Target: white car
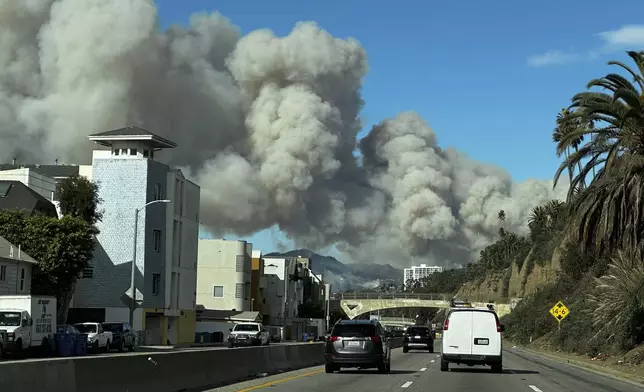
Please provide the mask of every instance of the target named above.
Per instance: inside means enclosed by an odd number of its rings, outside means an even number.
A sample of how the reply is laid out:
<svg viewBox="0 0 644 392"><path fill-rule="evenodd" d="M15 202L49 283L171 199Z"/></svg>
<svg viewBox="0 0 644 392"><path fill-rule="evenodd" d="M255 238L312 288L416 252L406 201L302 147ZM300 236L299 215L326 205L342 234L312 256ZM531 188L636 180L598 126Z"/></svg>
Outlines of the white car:
<svg viewBox="0 0 644 392"><path fill-rule="evenodd" d="M228 340L230 349L236 346L258 345L270 345L270 338L269 334L262 324L251 322L237 323L230 331Z"/></svg>
<svg viewBox="0 0 644 392"><path fill-rule="evenodd" d="M102 350L105 352L109 352L113 341L113 334L109 331L104 331L101 323L89 322L79 323L73 325L79 330L80 333L87 334L87 342L88 350L96 352Z"/></svg>
<svg viewBox="0 0 644 392"><path fill-rule="evenodd" d="M449 363L462 364L471 366L478 365L491 366L492 371L496 373L502 373L502 333L505 329L494 310L487 308L476 308L466 306L450 308L443 328L441 358L441 371L449 371Z"/></svg>

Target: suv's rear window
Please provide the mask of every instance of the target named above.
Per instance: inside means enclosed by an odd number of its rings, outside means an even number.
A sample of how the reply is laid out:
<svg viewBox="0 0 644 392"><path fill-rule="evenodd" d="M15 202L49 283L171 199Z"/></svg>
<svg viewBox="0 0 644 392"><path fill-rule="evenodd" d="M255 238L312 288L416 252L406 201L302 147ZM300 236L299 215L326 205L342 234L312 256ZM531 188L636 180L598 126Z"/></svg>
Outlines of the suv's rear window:
<svg viewBox="0 0 644 392"><path fill-rule="evenodd" d="M425 336L429 334L429 329L425 327L410 327L408 330L408 334L413 335Z"/></svg>
<svg viewBox="0 0 644 392"><path fill-rule="evenodd" d="M333 336L348 337L367 337L374 336L375 328L373 325L363 324L339 324L334 327L332 334Z"/></svg>

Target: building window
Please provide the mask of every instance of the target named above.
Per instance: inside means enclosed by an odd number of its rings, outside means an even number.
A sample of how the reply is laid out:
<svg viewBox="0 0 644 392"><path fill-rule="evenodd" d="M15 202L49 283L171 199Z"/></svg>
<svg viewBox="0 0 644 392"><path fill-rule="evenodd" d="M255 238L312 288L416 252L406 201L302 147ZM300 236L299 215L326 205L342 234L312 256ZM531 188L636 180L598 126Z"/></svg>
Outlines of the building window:
<svg viewBox="0 0 644 392"><path fill-rule="evenodd" d="M0 282L3 282L7 280L7 267L6 265L2 265L1 267L0 265Z"/></svg>
<svg viewBox="0 0 644 392"><path fill-rule="evenodd" d="M156 296L158 295L160 290L161 276L160 274L156 273L152 274L152 295Z"/></svg>
<svg viewBox="0 0 644 392"><path fill-rule="evenodd" d="M87 267L82 270L82 273L81 278L84 279L93 279L94 268L92 267Z"/></svg>
<svg viewBox="0 0 644 392"><path fill-rule="evenodd" d="M134 149L130 149L130 155L135 156L137 155L137 150L135 147Z"/></svg>
<svg viewBox="0 0 644 392"><path fill-rule="evenodd" d="M120 151L120 149L114 149L113 152L114 155L117 156L119 155Z"/></svg>
<svg viewBox="0 0 644 392"><path fill-rule="evenodd" d="M143 157L147 157L145 158L149 157L149 150L145 149L144 151L143 149Z"/></svg>
<svg viewBox="0 0 644 392"><path fill-rule="evenodd" d="M25 277L26 273L25 272L25 268L21 268L20 279L20 289L19 289L21 292L24 291L25 287Z"/></svg>
<svg viewBox="0 0 644 392"><path fill-rule="evenodd" d="M224 290L223 286L215 286L217 285L213 286L213 297L216 298L223 298L224 296Z"/></svg>
<svg viewBox="0 0 644 392"><path fill-rule="evenodd" d="M236 272L243 272L244 270L245 255L237 255L236 258Z"/></svg>
<svg viewBox="0 0 644 392"><path fill-rule="evenodd" d="M160 252L161 246L161 230L153 230L153 239L154 251L159 252Z"/></svg>
<svg viewBox="0 0 644 392"><path fill-rule="evenodd" d="M235 289L235 298L244 298L244 293L245 285L242 283L237 283Z"/></svg>
<svg viewBox="0 0 644 392"><path fill-rule="evenodd" d="M154 189L153 200L161 200L162 198L162 187L160 183L155 183L154 185Z"/></svg>

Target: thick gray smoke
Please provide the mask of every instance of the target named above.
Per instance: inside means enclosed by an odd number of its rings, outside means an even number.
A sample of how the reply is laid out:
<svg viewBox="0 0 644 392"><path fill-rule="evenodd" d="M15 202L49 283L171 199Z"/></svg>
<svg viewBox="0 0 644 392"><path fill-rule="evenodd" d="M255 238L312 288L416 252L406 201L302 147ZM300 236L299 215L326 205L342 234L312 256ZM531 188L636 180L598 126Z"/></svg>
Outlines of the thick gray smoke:
<svg viewBox="0 0 644 392"><path fill-rule="evenodd" d="M154 3L147 0L0 0L0 158L5 162L16 156L21 162L50 163L57 159L69 163L88 163L93 146L85 139L88 134L135 124L175 141L181 146L165 155L168 161L182 168L202 186L202 220L216 234L233 231L242 236L276 225L303 246L320 247L335 243L356 261L371 260L407 266L412 260L432 262L442 265L461 264L494 238L499 228L498 210L505 209L507 229L523 231L530 207L564 194L565 188L553 193L550 181L513 183L506 171L470 160L456 151L439 149L434 131L414 112L402 113L375 126L359 146L365 161L359 165L355 157L360 120L362 79L368 70L366 53L357 40L336 38L312 23L298 23L287 37L278 37L268 30L259 30L242 37L237 27L217 13L194 15L187 28L176 26L160 32Z"/></svg>

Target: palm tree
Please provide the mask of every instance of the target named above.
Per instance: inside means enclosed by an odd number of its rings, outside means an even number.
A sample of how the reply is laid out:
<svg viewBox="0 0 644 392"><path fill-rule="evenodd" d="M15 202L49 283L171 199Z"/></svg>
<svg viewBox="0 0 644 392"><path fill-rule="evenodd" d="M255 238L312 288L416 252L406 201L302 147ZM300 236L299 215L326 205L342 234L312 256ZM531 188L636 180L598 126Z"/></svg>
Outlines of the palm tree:
<svg viewBox="0 0 644 392"><path fill-rule="evenodd" d="M499 221L500 224L499 233L501 237L504 237L506 234L504 227L505 223L506 215L504 210L500 210L498 213L497 217Z"/></svg>
<svg viewBox="0 0 644 392"><path fill-rule="evenodd" d="M586 126L578 126L566 133L562 133L558 139L557 152L561 154L587 136L591 139L568 156L561 164L555 175L555 187L563 171L575 167L582 167L573 178L568 196L569 202L573 199L577 188L582 188L589 173L597 171L593 181L623 164L621 157L625 155L644 155L644 149L644 59L644 52L627 51L637 68L637 72L618 61L610 61L608 65L615 65L626 71L634 80L632 84L626 77L612 72L599 79L592 80L587 86L588 90L595 87L603 88L606 92L586 91L573 96L568 116L569 120Z"/></svg>
<svg viewBox="0 0 644 392"><path fill-rule="evenodd" d="M565 156L566 162L569 158L571 148L577 152L579 146L583 140L583 136L580 136L575 139L565 139L570 141L566 144L562 146L561 142L565 136L575 131L583 125L578 116L572 116L570 109L564 108L557 116L556 123L557 125L553 132L552 138L555 143L557 143L557 155L559 158L562 154ZM573 174L574 172L573 167L569 166L568 169L570 182L573 182ZM578 168L580 172L582 169L581 162L578 162Z"/></svg>
<svg viewBox="0 0 644 392"><path fill-rule="evenodd" d="M594 324L598 330L594 338L606 333L610 339L618 332L641 323L644 316L644 260L640 249L630 248L626 251L619 251L612 261L606 274L600 278L596 279L596 286L595 293L589 296L590 302L594 304L593 317Z"/></svg>

